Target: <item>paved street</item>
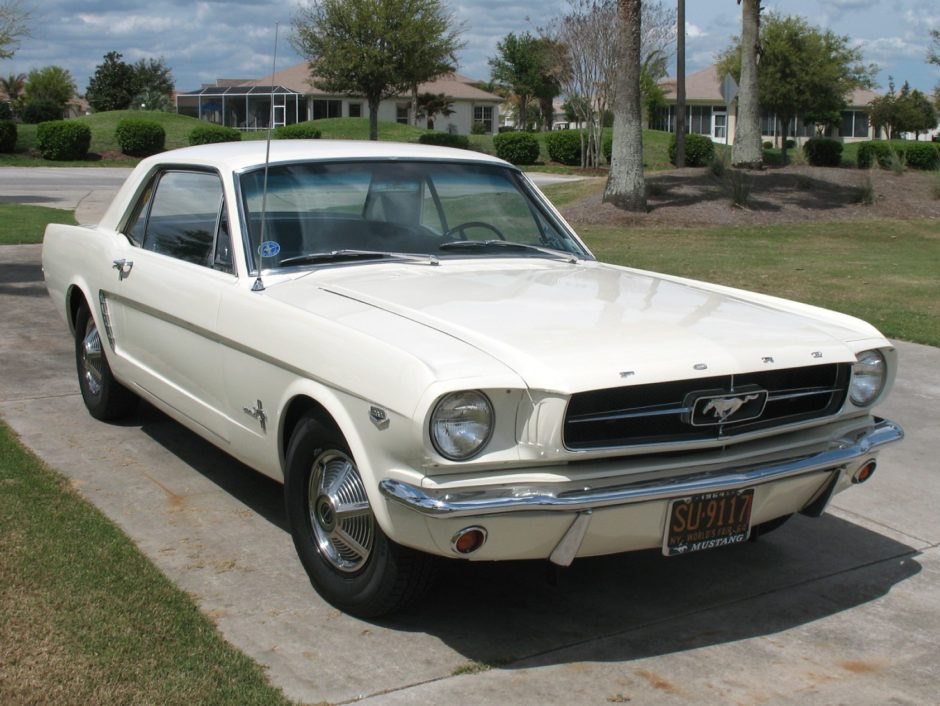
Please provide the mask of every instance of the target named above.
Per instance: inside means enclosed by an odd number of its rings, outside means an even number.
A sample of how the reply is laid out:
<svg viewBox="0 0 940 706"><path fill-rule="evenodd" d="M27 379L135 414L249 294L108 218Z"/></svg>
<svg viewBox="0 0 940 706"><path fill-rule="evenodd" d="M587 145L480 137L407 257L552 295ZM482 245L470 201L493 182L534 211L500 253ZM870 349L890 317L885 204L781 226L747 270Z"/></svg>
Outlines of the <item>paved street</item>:
<svg viewBox="0 0 940 706"><path fill-rule="evenodd" d="M542 563L448 564L424 608L384 621L361 621L341 614L318 598L296 558L281 503L282 487L236 462L147 405L122 425L97 423L85 412L76 382L71 340L45 292L40 265L40 246L0 247L0 413L25 443L122 528L166 575L194 597L228 640L262 664L289 697L306 703L362 701L367 704L723 703L736 704L937 704L940 679L940 396L940 349L899 343L901 370L893 397L880 412L904 425L909 438L884 452L874 479L839 496L822 519L797 518L761 541L669 560L654 552L577 561L572 568L552 577ZM9 200L5 170L0 169L0 199ZM105 192L116 185L95 183L91 191Z"/></svg>

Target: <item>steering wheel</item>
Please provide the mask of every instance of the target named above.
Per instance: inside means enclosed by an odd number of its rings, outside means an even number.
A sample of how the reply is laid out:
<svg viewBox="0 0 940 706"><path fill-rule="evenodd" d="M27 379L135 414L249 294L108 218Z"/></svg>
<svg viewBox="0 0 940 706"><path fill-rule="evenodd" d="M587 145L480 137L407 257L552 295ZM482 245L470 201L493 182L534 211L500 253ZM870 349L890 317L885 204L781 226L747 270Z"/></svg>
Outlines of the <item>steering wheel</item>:
<svg viewBox="0 0 940 706"><path fill-rule="evenodd" d="M461 240L467 240L465 229L476 227L492 231L499 239L504 241L507 239L500 230L492 224L480 221L468 221L455 226L447 230L443 235L444 238L447 238L458 232Z"/></svg>

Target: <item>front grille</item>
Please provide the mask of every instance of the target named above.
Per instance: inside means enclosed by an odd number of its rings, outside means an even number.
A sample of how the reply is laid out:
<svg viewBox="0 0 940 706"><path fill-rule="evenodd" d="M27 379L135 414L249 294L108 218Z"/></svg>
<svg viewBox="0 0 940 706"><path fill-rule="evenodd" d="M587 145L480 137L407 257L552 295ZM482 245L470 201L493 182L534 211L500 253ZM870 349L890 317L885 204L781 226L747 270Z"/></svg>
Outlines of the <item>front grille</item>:
<svg viewBox="0 0 940 706"><path fill-rule="evenodd" d="M778 426L828 417L838 412L846 398L852 370L850 362L771 371L596 390L573 395L568 405L564 427L564 445L571 450L721 439ZM704 426L693 426L690 401L702 394L734 394L741 389L752 390L757 388L767 391L767 400L761 415L736 422L731 414L726 421Z"/></svg>

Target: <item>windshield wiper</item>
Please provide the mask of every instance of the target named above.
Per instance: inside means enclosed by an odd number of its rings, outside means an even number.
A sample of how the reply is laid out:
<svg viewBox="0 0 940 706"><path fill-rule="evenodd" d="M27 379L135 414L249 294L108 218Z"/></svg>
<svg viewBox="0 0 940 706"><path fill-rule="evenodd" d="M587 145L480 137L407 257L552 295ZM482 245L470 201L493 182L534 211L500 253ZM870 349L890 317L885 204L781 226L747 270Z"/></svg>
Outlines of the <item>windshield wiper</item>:
<svg viewBox="0 0 940 706"><path fill-rule="evenodd" d="M481 249L492 247L532 251L574 264L580 259L574 254L541 246L510 241L492 239L483 241L467 240L451 241L440 245L438 250Z"/></svg>
<svg viewBox="0 0 940 706"><path fill-rule="evenodd" d="M283 259L278 263L278 267L325 262L335 262L376 259L384 259L384 258L417 262L432 265L439 265L439 260L433 255L418 255L406 253L349 249L342 249L338 250L304 254Z"/></svg>

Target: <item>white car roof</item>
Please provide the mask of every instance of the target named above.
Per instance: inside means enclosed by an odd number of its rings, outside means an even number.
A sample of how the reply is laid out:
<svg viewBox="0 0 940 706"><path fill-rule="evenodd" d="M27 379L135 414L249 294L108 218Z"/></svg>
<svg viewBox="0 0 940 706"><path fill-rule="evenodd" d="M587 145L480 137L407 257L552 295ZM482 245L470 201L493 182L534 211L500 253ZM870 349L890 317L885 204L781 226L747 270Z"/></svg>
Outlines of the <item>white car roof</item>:
<svg viewBox="0 0 940 706"><path fill-rule="evenodd" d="M422 159L456 161L469 161L507 165L503 160L475 151L410 143L386 142L382 141L301 139L303 140L270 140L270 163L313 160L360 159ZM141 162L140 167L148 171L156 164L175 163L210 166L223 171L237 171L265 164L266 140L245 141L220 143L184 148L160 153Z"/></svg>

